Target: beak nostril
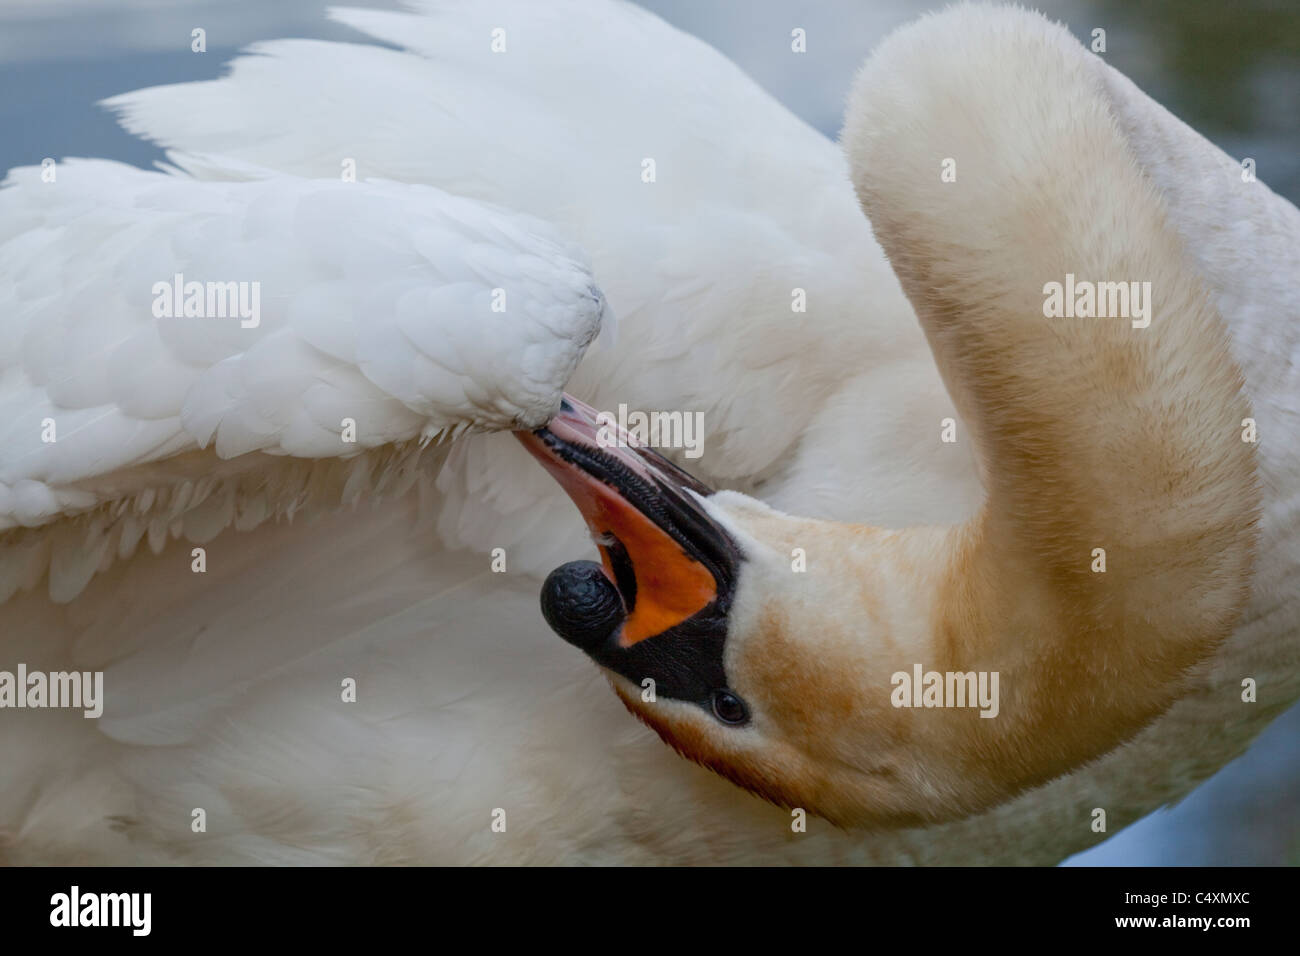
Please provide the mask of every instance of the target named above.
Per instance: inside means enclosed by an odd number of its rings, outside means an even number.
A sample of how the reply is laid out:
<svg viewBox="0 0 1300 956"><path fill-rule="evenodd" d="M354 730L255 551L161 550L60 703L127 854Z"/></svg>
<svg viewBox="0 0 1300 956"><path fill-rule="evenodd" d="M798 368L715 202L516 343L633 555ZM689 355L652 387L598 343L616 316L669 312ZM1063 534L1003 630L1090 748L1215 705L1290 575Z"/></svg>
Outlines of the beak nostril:
<svg viewBox="0 0 1300 956"><path fill-rule="evenodd" d="M607 534L607 539L601 548L613 573L616 586L623 600L626 612L630 614L635 611L637 598L637 585L635 573L630 556L621 541L612 532Z"/></svg>
<svg viewBox="0 0 1300 956"><path fill-rule="evenodd" d="M599 563L588 561L574 561L561 566L550 573L542 586L541 607L544 618L557 635L588 653L592 653L604 645L623 622L627 613L618 590Z"/></svg>

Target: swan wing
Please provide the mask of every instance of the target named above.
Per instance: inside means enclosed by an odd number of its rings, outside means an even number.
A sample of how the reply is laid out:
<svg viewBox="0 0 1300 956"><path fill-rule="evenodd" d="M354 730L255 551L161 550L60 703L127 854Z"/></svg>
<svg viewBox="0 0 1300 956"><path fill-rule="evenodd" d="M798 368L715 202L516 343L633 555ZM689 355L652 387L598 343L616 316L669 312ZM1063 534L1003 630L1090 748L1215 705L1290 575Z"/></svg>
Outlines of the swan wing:
<svg viewBox="0 0 1300 956"><path fill-rule="evenodd" d="M482 587L486 564L472 566L440 547L429 522L442 506L434 480L454 437L470 431L537 426L550 417L581 354L609 314L581 250L537 219L423 185L275 177L207 183L101 161L70 161L49 170L15 169L0 193L0 669L102 674L97 721L75 709L7 710L0 737L8 784L0 789L0 859L37 862L175 859L193 807L204 807L227 842L193 844L196 855L246 859L337 859L343 845L326 837L295 857L292 823L258 818L270 800L297 804L315 786L322 815L352 786L336 775L332 791L316 786L331 767L318 746L351 727L358 747L380 746L405 698L375 693L412 639L445 648L442 669L416 686L445 793L469 744L448 707L473 684L451 660L481 651L466 620L492 620L503 637L537 612L519 580ZM362 711L310 711L322 665L329 676L327 700L342 707L341 680L359 681ZM209 283L234 283L233 299L209 300ZM262 745L229 749L230 733L252 733ZM190 282L201 287L189 315Z"/></svg>
<svg viewBox="0 0 1300 956"><path fill-rule="evenodd" d="M428 445L466 431L539 426L557 409L561 390L599 326L605 305L580 252L540 221L424 186L289 179L204 184L104 161L71 161L44 182L40 168L15 169L0 193L0 531L7 560L0 568L0 598L48 573L51 598L70 601L100 566L131 553L144 535L155 550L170 536L204 543L232 522L244 529L309 504L351 502L383 485L411 487Z"/></svg>

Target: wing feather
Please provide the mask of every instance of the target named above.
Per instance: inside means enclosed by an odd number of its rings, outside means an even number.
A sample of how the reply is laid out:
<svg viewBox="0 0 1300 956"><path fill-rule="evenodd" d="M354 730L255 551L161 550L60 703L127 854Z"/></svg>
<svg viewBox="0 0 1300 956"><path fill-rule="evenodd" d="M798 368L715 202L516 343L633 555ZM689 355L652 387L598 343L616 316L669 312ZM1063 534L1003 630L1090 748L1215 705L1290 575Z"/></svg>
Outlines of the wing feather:
<svg viewBox="0 0 1300 956"><path fill-rule="evenodd" d="M207 540L232 520L251 525L310 500L327 504L371 490L387 465L420 456L425 445L466 431L538 426L558 407L559 395L605 314L604 301L580 250L539 220L421 185L280 177L250 182L204 183L101 161L70 161L47 183L36 168L14 169L0 191L0 341L8 342L0 372L0 533L77 518L68 540L82 540L89 556L73 560L70 546L53 550L50 591L62 600L75 596L106 553L129 554L140 528L126 527L116 504L129 498L155 549L176 533ZM181 491L202 469L218 479L206 497ZM192 284L198 291L194 315L188 315ZM16 546L16 534L0 539L0 547Z"/></svg>

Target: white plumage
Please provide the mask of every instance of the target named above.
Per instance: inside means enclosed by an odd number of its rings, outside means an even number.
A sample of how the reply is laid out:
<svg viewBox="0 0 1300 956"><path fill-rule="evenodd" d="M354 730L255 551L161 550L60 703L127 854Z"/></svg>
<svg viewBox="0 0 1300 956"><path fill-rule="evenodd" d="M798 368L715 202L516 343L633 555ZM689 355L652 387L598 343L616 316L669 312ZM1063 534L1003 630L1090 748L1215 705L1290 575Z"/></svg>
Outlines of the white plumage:
<svg viewBox="0 0 1300 956"><path fill-rule="evenodd" d="M106 860L309 862L513 861L1053 861L1093 843L1087 812L1104 801L1115 829L1184 792L1244 747L1274 710L1231 708L1231 731L1189 755L1178 746L1208 720L1221 724L1240 672L1266 675L1281 701L1295 697L1294 659L1276 639L1295 625L1292 604L1259 613L1171 718L1095 764L985 815L932 829L854 837L817 823L795 837L787 816L676 757L626 715L585 661L547 632L536 610L536 573L577 554L586 534L555 486L506 435L476 435L455 443L448 461L418 452L421 438L468 423L495 428L538 422L596 328L601 304L572 241L580 242L620 324L618 348L592 351L568 386L593 404L703 411L709 436L700 476L803 514L892 525L963 518L982 497L969 447L933 441L940 421L955 414L908 303L856 205L840 150L783 109L715 51L626 3L428 2L413 14L336 10L333 17L397 48L300 40L261 44L220 80L143 91L111 100L127 128L169 147L173 163L205 183L86 162L61 165L57 188L28 180L0 194L0 322L23 324L0 341L0 428L22 432L0 457L9 523L39 524L60 513L112 514L119 532L85 518L8 531L0 553L0 586L34 586L50 563L54 606L41 591L20 592L0 609L7 652L34 667L105 667L108 704L99 725L69 713L7 714L0 753L13 783L0 790L0 854L13 861ZM1295 291L1254 284L1260 271L1295 269L1293 243L1239 260L1208 242L1231 213L1193 203L1176 223L1230 309L1253 317L1234 333L1274 430L1294 419ZM210 271L293 286L254 330L202 326L174 339L121 296L161 279ZM1099 63L1138 152L1175 198L1225 158ZM340 412L356 401L375 417L358 433L387 442L351 460L328 454ZM952 40L942 62L959 75L965 18L997 15L962 9L933 24L912 53L922 65L937 33ZM474 330L457 323L502 282L500 270L529 289ZM1295 210L1258 186L1241 211L1296 237ZM1266 540L1284 541L1297 520L1294 500L1276 489ZM1298 565L1294 547L1273 544L1266 599ZM208 541L208 572L194 575L178 533ZM53 402L62 446L39 447L39 420ZM63 424L69 411L119 427L118 438ZM1264 456L1279 487L1296 467L1275 445ZM109 565L146 533L157 552ZM375 183L334 183L345 160ZM1010 15L1013 28L1057 35L1027 15ZM340 680L357 680L357 703L340 703ZM40 227L82 211L77 231ZM490 571L490 549L505 548L507 573ZM193 808L208 810L208 832L190 831ZM508 811L507 834L488 829L496 807ZM508 54L492 53L493 28L505 28ZM308 512L310 525L260 520ZM807 295L807 314L791 311L795 289Z"/></svg>
<svg viewBox="0 0 1300 956"><path fill-rule="evenodd" d="M259 182L206 184L104 161L72 161L45 183L38 168L15 169L0 192L0 247L8 271L0 302L4 324L0 379L0 527L33 526L80 514L91 544L74 557L59 551L52 564L50 596L69 601L110 551L128 557L147 526L155 549L177 528L192 542L207 542L236 518L244 529L297 504L292 480L268 493L236 492L239 481L273 485L278 463L263 455L332 460L410 443L415 447L469 430L537 427L557 410L560 391L600 326L605 304L579 251L541 221L419 185L278 178ZM217 478L189 454L208 447L232 465ZM363 466L352 468L342 498L352 500L373 484Z"/></svg>

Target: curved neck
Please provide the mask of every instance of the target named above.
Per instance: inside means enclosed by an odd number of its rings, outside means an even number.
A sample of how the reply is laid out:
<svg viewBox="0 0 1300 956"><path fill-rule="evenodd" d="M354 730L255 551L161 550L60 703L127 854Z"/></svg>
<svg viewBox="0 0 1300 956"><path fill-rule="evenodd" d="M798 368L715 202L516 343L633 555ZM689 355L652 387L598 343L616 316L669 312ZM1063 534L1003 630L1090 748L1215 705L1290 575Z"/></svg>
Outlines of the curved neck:
<svg viewBox="0 0 1300 956"><path fill-rule="evenodd" d="M915 642L876 643L873 673L911 656L929 672L998 671L1001 703L994 720L965 714L928 722L928 761L960 772L944 775L956 791L934 797L940 807L979 805L1049 778L1107 751L1136 732L1178 698L1186 675L1229 634L1248 596L1259 507L1254 445L1242 437L1251 412L1217 307L1126 142L1081 49L994 31L950 51L955 76L981 76L980 84L956 84L941 50L917 57L905 39L885 45L864 71L851 103L845 136L860 200L913 305L983 464L988 499L975 520L941 534L927 528L874 538L875 559L894 564L890 580L916 580L918 588L865 596L895 618L924 609L925 625ZM956 181L941 180L938 157L957 157Z"/></svg>

